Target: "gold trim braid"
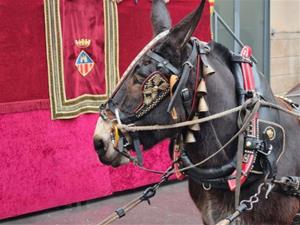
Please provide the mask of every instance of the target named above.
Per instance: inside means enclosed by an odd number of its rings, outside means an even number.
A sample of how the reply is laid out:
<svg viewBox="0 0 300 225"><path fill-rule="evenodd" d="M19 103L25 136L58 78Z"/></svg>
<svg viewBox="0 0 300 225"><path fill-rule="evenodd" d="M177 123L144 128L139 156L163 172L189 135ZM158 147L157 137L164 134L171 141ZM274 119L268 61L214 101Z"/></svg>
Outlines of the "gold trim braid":
<svg viewBox="0 0 300 225"><path fill-rule="evenodd" d="M104 37L105 48L104 52L105 56L105 69L106 93L102 95L92 95L86 94L73 99L66 99L65 91L64 76L63 50L62 41L62 34L60 12L60 0L44 0L44 7L46 39L48 74L49 91L51 110L51 119L67 119L74 118L84 113L97 113L99 109L99 105L105 102L114 89L119 79L119 51L118 16L117 5L114 1L103 0L104 24L104 28L105 32Z"/></svg>

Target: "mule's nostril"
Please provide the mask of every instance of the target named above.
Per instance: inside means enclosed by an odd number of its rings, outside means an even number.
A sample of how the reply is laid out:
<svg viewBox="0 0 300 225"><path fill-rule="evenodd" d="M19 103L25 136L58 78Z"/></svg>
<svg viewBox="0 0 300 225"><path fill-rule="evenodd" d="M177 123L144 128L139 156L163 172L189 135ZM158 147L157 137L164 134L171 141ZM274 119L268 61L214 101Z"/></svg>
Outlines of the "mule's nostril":
<svg viewBox="0 0 300 225"><path fill-rule="evenodd" d="M105 145L102 139L96 138L94 138L94 147L96 152L97 152L99 160L104 164L109 165L111 164L111 162L107 160L105 156L106 154Z"/></svg>
<svg viewBox="0 0 300 225"><path fill-rule="evenodd" d="M94 139L94 147L98 154L102 156L105 155L105 151L104 147L105 147L104 143L101 139L95 138Z"/></svg>

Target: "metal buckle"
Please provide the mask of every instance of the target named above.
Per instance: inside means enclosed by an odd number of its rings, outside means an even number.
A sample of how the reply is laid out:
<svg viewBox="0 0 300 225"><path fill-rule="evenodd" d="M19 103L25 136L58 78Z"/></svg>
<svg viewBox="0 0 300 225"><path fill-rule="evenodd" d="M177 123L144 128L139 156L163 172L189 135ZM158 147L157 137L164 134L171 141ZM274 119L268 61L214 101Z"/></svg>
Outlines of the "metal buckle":
<svg viewBox="0 0 300 225"><path fill-rule="evenodd" d="M258 149L258 152L266 156L270 155L273 149L273 146L271 144L267 147L266 145L263 149L264 149L264 150L260 149L262 148ZM264 151L266 148L268 151Z"/></svg>
<svg viewBox="0 0 300 225"><path fill-rule="evenodd" d="M184 65L188 65L190 68L191 69L194 67L192 63L190 61L186 61L183 63L183 67Z"/></svg>
<svg viewBox="0 0 300 225"><path fill-rule="evenodd" d="M188 89L189 88L185 88L181 91L181 95L184 102L189 101L191 98L190 93Z"/></svg>

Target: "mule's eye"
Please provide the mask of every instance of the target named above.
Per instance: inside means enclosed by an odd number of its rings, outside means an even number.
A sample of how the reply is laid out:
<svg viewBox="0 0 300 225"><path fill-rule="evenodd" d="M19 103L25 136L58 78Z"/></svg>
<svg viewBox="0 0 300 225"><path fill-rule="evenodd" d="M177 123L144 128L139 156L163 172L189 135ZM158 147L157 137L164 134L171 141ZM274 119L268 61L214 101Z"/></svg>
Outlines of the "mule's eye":
<svg viewBox="0 0 300 225"><path fill-rule="evenodd" d="M143 65L146 66L152 63L150 59L144 59L143 61Z"/></svg>
<svg viewBox="0 0 300 225"><path fill-rule="evenodd" d="M144 80L144 77L143 77L139 75L134 75L133 78L133 83L136 84L142 84Z"/></svg>

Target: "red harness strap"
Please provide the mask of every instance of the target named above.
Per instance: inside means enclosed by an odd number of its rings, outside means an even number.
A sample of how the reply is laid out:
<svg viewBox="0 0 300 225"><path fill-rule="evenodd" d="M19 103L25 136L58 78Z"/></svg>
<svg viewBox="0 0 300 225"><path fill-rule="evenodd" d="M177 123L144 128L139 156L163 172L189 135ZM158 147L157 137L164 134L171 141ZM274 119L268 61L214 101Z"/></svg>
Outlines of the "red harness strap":
<svg viewBox="0 0 300 225"><path fill-rule="evenodd" d="M241 62L242 73L244 82L244 88L246 92L249 91L254 91L255 89L255 82L254 78L251 64L246 62ZM255 160L255 156L253 152L245 151L244 152L242 166L242 173L240 181L241 186L244 184L250 171L251 170ZM250 123L249 126L253 126L251 130L247 131L247 135L254 136L252 137L257 137L257 132L256 127L258 116L258 114L256 114ZM251 47L247 46L244 46L241 52L241 56L246 58L249 59L252 55L252 51ZM236 179L230 179L232 180L228 180L228 184L230 191L234 191L236 187ZM234 177L236 176L236 170L230 175Z"/></svg>

